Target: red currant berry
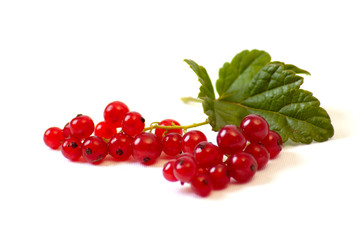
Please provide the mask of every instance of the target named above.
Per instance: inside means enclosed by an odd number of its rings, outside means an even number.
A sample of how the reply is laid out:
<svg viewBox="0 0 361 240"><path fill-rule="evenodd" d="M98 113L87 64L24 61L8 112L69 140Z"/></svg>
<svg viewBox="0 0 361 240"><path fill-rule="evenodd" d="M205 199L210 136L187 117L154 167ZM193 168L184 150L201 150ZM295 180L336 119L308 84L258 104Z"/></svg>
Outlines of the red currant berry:
<svg viewBox="0 0 361 240"><path fill-rule="evenodd" d="M112 125L104 121L102 121L98 123L95 128L94 135L95 135L102 138L109 139L117 133L117 132L116 128Z"/></svg>
<svg viewBox="0 0 361 240"><path fill-rule="evenodd" d="M223 162L223 155L221 151L218 146L206 141L203 141L198 144L194 150L194 157L196 164L200 167L209 168Z"/></svg>
<svg viewBox="0 0 361 240"><path fill-rule="evenodd" d="M246 145L246 139L239 128L237 126L233 125L225 125L225 126L221 128L217 135L217 143L219 147L223 153L229 155L242 151Z"/></svg>
<svg viewBox="0 0 361 240"><path fill-rule="evenodd" d="M178 133L173 133L175 132L166 134L162 140L163 148L163 152L170 156L176 156L180 154L182 150L182 144L181 146L182 136Z"/></svg>
<svg viewBox="0 0 361 240"><path fill-rule="evenodd" d="M221 164L217 164L217 165L209 169L209 175L211 179L212 183L213 189L220 190L218 189L223 189L227 186L230 181L230 176L228 168L222 162Z"/></svg>
<svg viewBox="0 0 361 240"><path fill-rule="evenodd" d="M182 182L189 182L194 176L196 172L197 168L196 164L195 163L190 157L185 156L177 159L174 164L174 168L173 171L175 178Z"/></svg>
<svg viewBox="0 0 361 240"><path fill-rule="evenodd" d="M81 142L77 139L73 137L69 137L71 138L66 139L61 146L61 151L64 157L72 161L76 161L81 157L82 153Z"/></svg>
<svg viewBox="0 0 361 240"><path fill-rule="evenodd" d="M163 175L165 179L171 182L175 182L179 180L174 176L174 175L173 171L175 162L177 161L175 160L171 160L169 161L164 165L163 170Z"/></svg>
<svg viewBox="0 0 361 240"><path fill-rule="evenodd" d="M258 143L251 143L245 148L244 152L246 152L250 154L256 159L258 167L257 168L258 170L262 169L266 165L270 158L270 155L267 149L262 145Z"/></svg>
<svg viewBox="0 0 361 240"><path fill-rule="evenodd" d="M117 128L121 127L125 114L129 112L129 107L128 109L127 105L122 102L118 101L114 101L114 102L109 103L106 107L104 111L104 120L110 124L114 126L113 127Z"/></svg>
<svg viewBox="0 0 361 240"><path fill-rule="evenodd" d="M255 174L257 170L257 162L253 156L251 154L243 152L242 152L231 155L227 160L226 163L228 168L230 172L230 176L236 180L237 182L242 183L248 182Z"/></svg>
<svg viewBox="0 0 361 240"><path fill-rule="evenodd" d="M270 130L268 135L260 142L266 147L270 154L270 158L273 159L281 152L283 144L282 138L281 137L277 132Z"/></svg>
<svg viewBox="0 0 361 240"><path fill-rule="evenodd" d="M70 124L71 123L67 123L64 127L62 131L63 131L63 135L64 139L70 138L71 137Z"/></svg>
<svg viewBox="0 0 361 240"><path fill-rule="evenodd" d="M169 130L157 128L155 130L155 134L158 138L162 139L166 134L171 133L177 133L181 135L183 135L183 130L181 129L169 129ZM172 119L166 119L162 121L157 125L164 126L180 126L180 123Z"/></svg>
<svg viewBox="0 0 361 240"><path fill-rule="evenodd" d="M247 140L251 142L258 142L262 140L262 139L266 137L269 131L269 125L266 120L262 117L258 115L254 114L250 114L243 119L240 125L240 127Z"/></svg>
<svg viewBox="0 0 361 240"><path fill-rule="evenodd" d="M95 136L91 136L87 138L83 141L82 148L82 155L85 160L90 163L95 164L100 164L104 159L108 153L108 145L102 138Z"/></svg>
<svg viewBox="0 0 361 240"><path fill-rule="evenodd" d="M182 151L185 152L193 153L194 150L197 144L203 141L207 141L207 139L205 135L200 131L196 130L191 130L184 134L182 141Z"/></svg>
<svg viewBox="0 0 361 240"><path fill-rule="evenodd" d="M134 159L135 159L146 165L150 165L155 163L157 158L159 157L162 151L162 143L160 139L154 134L152 133L148 133L144 132L136 136L133 143L133 154L132 152Z"/></svg>
<svg viewBox="0 0 361 240"><path fill-rule="evenodd" d="M109 147L109 154L116 160L122 161L128 159L132 153L132 150L133 138L123 133L119 133L117 134L116 134L110 139L108 143Z"/></svg>
<svg viewBox="0 0 361 240"><path fill-rule="evenodd" d="M191 183L191 187L193 191L197 194L202 197L206 197L207 196L211 193L212 187L212 181L210 176L206 174L198 173L197 173L195 177L192 179Z"/></svg>
<svg viewBox="0 0 361 240"><path fill-rule="evenodd" d="M49 147L53 149L58 149L64 139L62 131L63 130L57 127L52 127L48 129L47 129L44 134L43 137L44 143Z"/></svg>
<svg viewBox="0 0 361 240"><path fill-rule="evenodd" d="M84 139L88 137L93 133L94 129L94 123L92 119L88 116L84 115L79 115L70 121L70 125L71 135L79 139Z"/></svg>
<svg viewBox="0 0 361 240"><path fill-rule="evenodd" d="M122 125L122 130L127 134L130 136L135 136L141 133L144 129L145 123L145 119L137 112L128 112L125 116Z"/></svg>

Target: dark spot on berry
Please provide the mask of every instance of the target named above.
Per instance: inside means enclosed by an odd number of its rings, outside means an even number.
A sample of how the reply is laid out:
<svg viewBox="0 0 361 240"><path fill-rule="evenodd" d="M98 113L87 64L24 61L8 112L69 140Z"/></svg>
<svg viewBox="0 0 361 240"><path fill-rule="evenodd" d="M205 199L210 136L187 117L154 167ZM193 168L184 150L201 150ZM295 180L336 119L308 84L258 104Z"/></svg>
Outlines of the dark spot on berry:
<svg viewBox="0 0 361 240"><path fill-rule="evenodd" d="M76 117L84 116L83 115L83 114L77 114Z"/></svg>
<svg viewBox="0 0 361 240"><path fill-rule="evenodd" d="M142 161L145 163L149 162L151 159L148 157L144 158Z"/></svg>
<svg viewBox="0 0 361 240"><path fill-rule="evenodd" d="M143 117L142 118L141 116L141 120L144 124L145 120Z"/></svg>
<svg viewBox="0 0 361 240"><path fill-rule="evenodd" d="M203 179L202 182L204 185L208 185L209 183L207 179Z"/></svg>
<svg viewBox="0 0 361 240"><path fill-rule="evenodd" d="M85 152L87 155L91 155L92 154L92 150L90 148L86 148Z"/></svg>
<svg viewBox="0 0 361 240"><path fill-rule="evenodd" d="M264 147L266 146L260 142L258 142L258 144Z"/></svg>
<svg viewBox="0 0 361 240"><path fill-rule="evenodd" d="M252 172L253 171L256 171L256 167L253 163L250 168Z"/></svg>
<svg viewBox="0 0 361 240"><path fill-rule="evenodd" d="M71 142L70 146L73 148L75 148L79 145L75 142Z"/></svg>
<svg viewBox="0 0 361 240"><path fill-rule="evenodd" d="M184 164L184 160L182 158L178 163L178 165L183 165Z"/></svg>
<svg viewBox="0 0 361 240"><path fill-rule="evenodd" d="M197 146L201 149L204 149L206 147L206 143L201 143Z"/></svg>
<svg viewBox="0 0 361 240"><path fill-rule="evenodd" d="M117 149L116 152L116 154L120 156L124 153L121 149Z"/></svg>

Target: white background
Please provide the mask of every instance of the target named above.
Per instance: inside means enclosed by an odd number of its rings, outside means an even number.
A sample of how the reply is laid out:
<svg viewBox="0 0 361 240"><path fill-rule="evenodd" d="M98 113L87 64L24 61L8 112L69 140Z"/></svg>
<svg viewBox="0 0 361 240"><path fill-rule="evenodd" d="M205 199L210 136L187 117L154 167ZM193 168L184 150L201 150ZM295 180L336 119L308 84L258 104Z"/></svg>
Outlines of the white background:
<svg viewBox="0 0 361 240"><path fill-rule="evenodd" d="M360 29L361 17L357 1L172 1L5 1L0 1L0 104L1 108L0 129L0 239L242 239L361 239L360 226L361 207L360 186L361 179L359 83L361 45ZM200 105L184 105L179 98L186 96L197 96L199 84L195 75L182 59L189 58L206 67L214 82L222 64L244 49L262 49L271 54L273 60L294 64L311 72L302 87L313 92L330 115L335 129L335 136L327 142L304 145L287 144L279 157L258 173L250 183L242 185L231 184L226 190L214 192L207 198L200 198L193 194L188 187L165 181L161 172L165 160L160 160L155 166L145 167L135 161L116 164L107 162L102 166L71 163L58 152L45 147L42 139L44 131L51 126L61 127L78 113L89 115L97 122L102 120L103 109L110 101L119 100L125 102L132 110L141 112L148 123L172 117L183 124L201 122L206 118ZM212 142L215 138L215 134L206 126L201 128Z"/></svg>

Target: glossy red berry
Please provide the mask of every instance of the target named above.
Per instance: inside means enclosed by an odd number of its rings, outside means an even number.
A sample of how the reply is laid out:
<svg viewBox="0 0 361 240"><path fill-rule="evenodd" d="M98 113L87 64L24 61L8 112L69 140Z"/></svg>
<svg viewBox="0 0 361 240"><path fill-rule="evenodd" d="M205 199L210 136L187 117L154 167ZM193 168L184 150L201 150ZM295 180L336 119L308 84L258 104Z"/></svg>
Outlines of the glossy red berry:
<svg viewBox="0 0 361 240"><path fill-rule="evenodd" d="M270 154L270 158L273 159L281 152L283 144L282 138L281 137L277 132L270 130L268 135L260 142L266 147Z"/></svg>
<svg viewBox="0 0 361 240"><path fill-rule="evenodd" d="M87 138L83 141L82 148L82 155L85 160L90 163L95 164L100 164L104 159L108 153L108 145L102 138L95 136L91 136Z"/></svg>
<svg viewBox="0 0 361 240"><path fill-rule="evenodd" d="M122 130L127 134L130 136L135 136L139 134L144 130L145 124L145 120L141 115L140 113L136 112L129 112L125 114L124 119L122 125Z"/></svg>
<svg viewBox="0 0 361 240"><path fill-rule="evenodd" d="M180 154L182 150L182 146L181 141L182 143L182 136L178 133L176 133L172 132L174 133L169 133L164 136L162 140L163 150L163 152L170 156L176 156Z"/></svg>
<svg viewBox="0 0 361 240"><path fill-rule="evenodd" d="M46 130L43 136L44 143L49 147L53 149L57 149L60 146L64 139L62 131L63 130L57 127L51 127Z"/></svg>
<svg viewBox="0 0 361 240"><path fill-rule="evenodd" d="M217 165L209 169L209 175L211 179L212 183L213 189L220 190L218 189L223 189L227 186L230 181L230 176L229 171L226 165L222 163L221 164L217 164Z"/></svg>
<svg viewBox="0 0 361 240"><path fill-rule="evenodd" d="M109 154L116 160L123 161L128 159L131 155L133 150L132 148L133 142L133 138L123 133L118 133L111 137L108 143L109 150Z"/></svg>
<svg viewBox="0 0 361 240"><path fill-rule="evenodd" d="M193 153L194 150L197 144L203 141L207 141L207 139L206 137L201 131L197 130L192 130L190 131L189 131L183 135L182 144L182 151L185 152Z"/></svg>
<svg viewBox="0 0 361 240"><path fill-rule="evenodd" d="M73 137L71 137L66 139L65 140L61 146L61 151L64 157L72 161L78 161L82 154L81 142L77 139Z"/></svg>
<svg viewBox="0 0 361 240"><path fill-rule="evenodd" d="M210 176L206 174L198 173L197 173L191 182L191 187L193 191L197 194L202 197L206 197L207 196L211 193L212 189L212 181Z"/></svg>
<svg viewBox="0 0 361 240"><path fill-rule="evenodd" d="M84 115L78 115L77 117L73 118L70 122L70 126L71 135L76 138L80 139L84 139L90 136L94 131L94 123L92 119L88 116Z"/></svg>
<svg viewBox="0 0 361 240"><path fill-rule="evenodd" d="M169 130L157 128L155 130L155 134L158 138L162 139L166 134L171 133L177 133L181 135L183 135L183 130L181 129L169 129ZM172 119L166 119L162 121L157 125L164 126L180 126L180 123Z"/></svg>
<svg viewBox="0 0 361 240"><path fill-rule="evenodd" d="M194 176L197 170L197 167L193 159L187 156L182 156L184 157L180 157L175 161L173 171L175 178L182 182L189 182Z"/></svg>
<svg viewBox="0 0 361 240"><path fill-rule="evenodd" d="M175 182L179 180L174 176L173 168L174 170L174 165L176 161L177 160L171 160L169 161L165 164L164 163L163 170L163 175L165 179L171 182Z"/></svg>
<svg viewBox="0 0 361 240"><path fill-rule="evenodd" d="M204 141L202 142L201 142L195 147L194 152L194 157L196 164L200 167L209 168L223 162L223 155L219 147L209 142L205 141Z"/></svg>
<svg viewBox="0 0 361 240"><path fill-rule="evenodd" d="M118 101L114 101L114 102L109 103L106 107L104 111L104 120L108 123L112 125L116 128L117 128L121 127L125 114L129 112L129 107L128 109L127 105L122 102Z"/></svg>
<svg viewBox="0 0 361 240"><path fill-rule="evenodd" d="M257 162L257 170L263 169L264 167L268 162L270 158L270 155L267 149L262 145L258 143L250 143L245 149L244 151L251 154L256 160Z"/></svg>
<svg viewBox="0 0 361 240"><path fill-rule="evenodd" d="M241 129L234 125L225 125L225 126L221 128L217 135L217 143L223 154L229 155L242 151L246 145L247 140L246 139L241 131Z"/></svg>
<svg viewBox="0 0 361 240"><path fill-rule="evenodd" d="M63 131L63 135L64 139L70 138L71 137L70 124L71 123L67 123L64 127L62 131Z"/></svg>
<svg viewBox="0 0 361 240"><path fill-rule="evenodd" d="M243 133L247 140L251 142L259 142L266 137L269 131L269 125L267 121L262 117L258 115L254 114L250 114L243 119L240 125L240 127Z"/></svg>
<svg viewBox="0 0 361 240"><path fill-rule="evenodd" d="M133 152L132 154L135 160L139 161L143 164L148 165L154 164L160 155L162 151L162 143L161 141L155 134L151 133L144 132L136 136L133 143Z"/></svg>
<svg viewBox="0 0 361 240"><path fill-rule="evenodd" d="M242 152L231 155L227 160L226 163L228 168L230 172L230 176L236 180L237 182L242 183L248 182L255 174L257 170L257 162L253 156L251 154L243 152Z"/></svg>
<svg viewBox="0 0 361 240"><path fill-rule="evenodd" d="M102 138L109 139L117 133L117 132L116 128L112 125L104 121L102 121L98 123L95 128L94 135L95 135Z"/></svg>

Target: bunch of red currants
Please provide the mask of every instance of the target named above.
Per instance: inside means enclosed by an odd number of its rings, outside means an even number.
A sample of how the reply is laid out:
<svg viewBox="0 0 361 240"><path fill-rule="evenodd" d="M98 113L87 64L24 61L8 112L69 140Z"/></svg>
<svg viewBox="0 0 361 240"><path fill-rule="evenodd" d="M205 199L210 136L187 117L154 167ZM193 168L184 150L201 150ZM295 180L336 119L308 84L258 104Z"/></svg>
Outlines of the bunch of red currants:
<svg viewBox="0 0 361 240"><path fill-rule="evenodd" d="M104 120L95 125L92 119L85 115L79 115L74 118L61 129L57 127L52 127L46 130L43 138L46 145L53 149L61 148L62 155L71 161L86 162L93 164L101 164L106 156L110 155L109 161L126 161L132 156L136 160L146 165L154 164L160 156L162 152L172 158L163 166L163 174L166 179L173 182L189 183L194 192L201 196L208 196L212 189L225 189L232 177L236 182L243 183L249 181L258 169L262 169L267 164L268 160L276 157L282 149L282 139L277 132L269 130L269 126L266 120L260 116L253 114L246 116L242 121L239 127L234 125L226 125L217 133L217 145L207 141L207 137L200 130L189 130L183 136L183 131L191 126L182 126L176 121L172 119L166 119L145 129L145 120L138 112L130 111L127 105L119 101L115 101L108 104L104 111Z"/></svg>

